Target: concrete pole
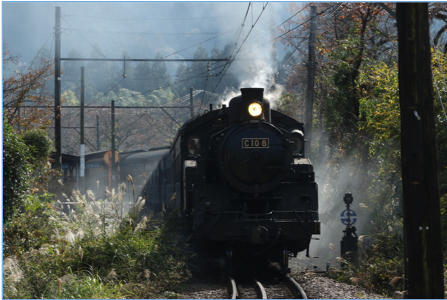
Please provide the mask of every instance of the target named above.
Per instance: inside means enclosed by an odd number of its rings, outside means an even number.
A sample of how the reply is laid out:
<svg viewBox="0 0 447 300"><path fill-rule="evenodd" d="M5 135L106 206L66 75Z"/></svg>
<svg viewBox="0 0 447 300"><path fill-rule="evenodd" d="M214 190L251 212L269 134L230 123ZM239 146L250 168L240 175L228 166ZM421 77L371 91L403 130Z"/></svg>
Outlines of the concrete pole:
<svg viewBox="0 0 447 300"><path fill-rule="evenodd" d="M57 6L55 16L55 76L54 74L55 80L54 108L55 110L55 143L56 151L55 164L55 168L61 170L62 163L61 130L61 59L60 61L61 55L61 7Z"/></svg>
<svg viewBox="0 0 447 300"><path fill-rule="evenodd" d="M194 111L193 106L194 103L193 98L193 88L190 88L190 107L191 119L194 115Z"/></svg>
<svg viewBox="0 0 447 300"><path fill-rule="evenodd" d="M84 84L84 67L81 67L81 98L80 119L80 190L81 194L85 194L85 149L84 134L85 136L84 127L84 112L85 100L84 93L85 89Z"/></svg>
<svg viewBox="0 0 447 300"><path fill-rule="evenodd" d="M111 102L111 166L112 180L112 184L111 188L113 189L114 185L115 187L116 171L115 154L116 150L115 143L115 102L113 99Z"/></svg>

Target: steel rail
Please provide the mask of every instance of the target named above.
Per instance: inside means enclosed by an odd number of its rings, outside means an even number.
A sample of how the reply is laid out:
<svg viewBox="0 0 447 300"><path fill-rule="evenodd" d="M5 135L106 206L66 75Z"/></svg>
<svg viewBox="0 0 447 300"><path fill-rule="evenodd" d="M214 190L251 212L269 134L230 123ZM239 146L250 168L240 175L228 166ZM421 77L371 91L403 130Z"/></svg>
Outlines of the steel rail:
<svg viewBox="0 0 447 300"><path fill-rule="evenodd" d="M253 280L257 286L259 292L258 295L259 299L267 299L267 295L264 287L256 278L253 278Z"/></svg>
<svg viewBox="0 0 447 300"><path fill-rule="evenodd" d="M238 291L237 286L235 280L232 276L229 276L230 283L231 287L231 299L237 299L238 297Z"/></svg>
<svg viewBox="0 0 447 300"><path fill-rule="evenodd" d="M287 275L285 276L284 277L284 281L289 288L291 289L294 294L299 294L301 297L301 299L308 299L307 296L304 291L298 283L292 278Z"/></svg>

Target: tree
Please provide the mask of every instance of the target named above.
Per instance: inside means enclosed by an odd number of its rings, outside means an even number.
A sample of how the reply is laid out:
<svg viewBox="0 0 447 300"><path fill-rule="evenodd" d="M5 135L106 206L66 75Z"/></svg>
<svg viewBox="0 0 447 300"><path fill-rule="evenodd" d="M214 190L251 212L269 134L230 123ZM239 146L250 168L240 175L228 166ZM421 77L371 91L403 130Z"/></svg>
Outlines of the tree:
<svg viewBox="0 0 447 300"><path fill-rule="evenodd" d="M359 102L360 96L357 83L366 59L388 59L394 57L393 52L395 45L395 31L388 15L384 10L368 3L322 3L318 6L319 16L318 26L317 59L318 64L317 73L317 82L318 88L316 96L315 109L321 114L314 119L324 118L331 127L325 128L329 133L330 149L340 149L344 151L350 151L350 147L358 147L355 138L358 131L359 111ZM307 18L298 20L299 25L296 30L289 33L284 29L283 43L291 46L298 50L298 54L304 61L308 61L304 56L305 51L302 36L305 36L309 28L308 16ZM298 85L297 90L306 91L299 86L304 84L303 67L297 65L296 79L290 79L289 91ZM300 6L293 9L302 9Z"/></svg>
<svg viewBox="0 0 447 300"><path fill-rule="evenodd" d="M445 33L447 29L447 4L440 2L430 3L429 12L429 18L431 25L435 25L436 21L441 21L444 25L441 27L437 25L433 27L434 35L433 42L435 46L440 46L443 42L444 46L443 53L446 54L447 52L447 44L446 37Z"/></svg>
<svg viewBox="0 0 447 300"><path fill-rule="evenodd" d="M79 91L80 87L81 73L81 68L85 63L81 61L63 61L62 67L63 73L62 80L64 84L62 86L64 91L71 90ZM67 54L67 58L83 58L82 53L76 49L71 49Z"/></svg>
<svg viewBox="0 0 447 300"><path fill-rule="evenodd" d="M133 90L140 92L146 92L148 89L148 78L149 80L148 74L150 74L150 64L147 62L139 62L135 70L134 80L135 82Z"/></svg>
<svg viewBox="0 0 447 300"><path fill-rule="evenodd" d="M8 123L22 129L28 129L34 126L43 127L47 127L51 122L51 116L52 110L50 101L51 99L50 95L44 90L45 84L53 74L50 61L42 59L41 64L38 68L34 69L28 68L24 68L18 61L18 57L11 55L8 50L4 50L3 55L3 70L4 74L8 74L3 77L3 100L4 116ZM48 109L31 108L21 109L22 105L33 106L46 106ZM3 48L6 49L5 43Z"/></svg>
<svg viewBox="0 0 447 300"><path fill-rule="evenodd" d="M177 66L176 71L175 80L175 84L172 89L174 94L178 97L182 97L188 94L191 85L189 80L187 79L190 75L190 67L184 62L182 62Z"/></svg>
<svg viewBox="0 0 447 300"><path fill-rule="evenodd" d="M119 83L123 80L122 73L119 69L116 62L106 61L91 61L86 65L85 70L85 80L92 89L92 95L96 95L100 92L106 93L112 90L117 91L119 88ZM90 58L102 58L106 57L101 53L103 52L98 45L94 45L96 50L92 50L90 54Z"/></svg>
<svg viewBox="0 0 447 300"><path fill-rule="evenodd" d="M207 77L208 71L208 63L205 61L195 61L191 63L191 74L194 78L191 83L193 88L196 89L205 89L205 77ZM199 45L193 56L194 59L207 59L208 55L206 49L201 45Z"/></svg>
<svg viewBox="0 0 447 300"><path fill-rule="evenodd" d="M157 90L161 88L166 88L171 84L170 75L168 72L167 65L166 67L166 62L160 61L153 61L151 65L149 75L148 82L147 91L150 90L150 91ZM163 57L160 52L158 52L155 59L162 59Z"/></svg>

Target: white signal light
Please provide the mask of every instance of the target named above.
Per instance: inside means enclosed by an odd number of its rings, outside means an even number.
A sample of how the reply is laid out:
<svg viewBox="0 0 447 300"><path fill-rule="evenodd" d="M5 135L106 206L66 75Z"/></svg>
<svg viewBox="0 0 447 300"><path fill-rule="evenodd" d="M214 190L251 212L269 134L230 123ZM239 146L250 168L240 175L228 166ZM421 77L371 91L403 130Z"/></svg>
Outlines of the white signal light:
<svg viewBox="0 0 447 300"><path fill-rule="evenodd" d="M248 110L249 114L254 117L260 116L262 113L263 112L261 104L257 102L254 102L249 105Z"/></svg>

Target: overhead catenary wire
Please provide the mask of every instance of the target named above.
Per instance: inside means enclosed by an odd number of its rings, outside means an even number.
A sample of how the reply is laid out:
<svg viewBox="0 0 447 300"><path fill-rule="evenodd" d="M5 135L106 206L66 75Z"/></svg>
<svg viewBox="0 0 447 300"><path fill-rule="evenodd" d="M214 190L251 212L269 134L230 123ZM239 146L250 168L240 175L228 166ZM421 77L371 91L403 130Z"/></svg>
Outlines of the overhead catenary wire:
<svg viewBox="0 0 447 300"><path fill-rule="evenodd" d="M141 35L162 35L160 36L169 35L181 35L188 36L195 35L199 36L204 35L216 35L216 36L206 40L202 41L191 46L185 48L181 50L165 56L162 58L166 58L171 56L182 52L200 44L205 43L212 40L220 37L235 30L236 29L232 29L221 34L217 32L210 32L212 33L207 32L197 33L193 32L187 33L158 33L136 32L124 32L102 31L76 29L72 26L64 18L64 21L71 26L72 30L76 31L84 40L88 41L85 37L80 34L80 32L106 33L113 34L123 34L130 35L128 34ZM205 19L210 18L214 19L219 18L225 18L223 17L205 17L201 18L193 18L171 19L131 19L109 18L104 18L102 19L119 20L149 20L153 21L168 20L166 21L173 20L182 20ZM75 15L69 15L65 14L64 16L71 16L101 19L101 17L94 17ZM106 57L90 43L89 44L93 47L103 56Z"/></svg>
<svg viewBox="0 0 447 300"><path fill-rule="evenodd" d="M256 20L254 24L252 24L252 26L246 36L242 42L242 43L239 48L236 52L235 56L237 55L246 41L250 35L253 29L259 20L265 10L265 8L266 8L268 3L267 2L265 6L264 5L262 11Z"/></svg>
<svg viewBox="0 0 447 300"><path fill-rule="evenodd" d="M228 63L224 68L222 72L223 72L223 74L218 81L215 86L212 92L213 94L219 85L223 77L231 64L231 63L235 58L237 54L233 55L238 43L238 41L242 33L250 8L251 6L252 8L252 4L251 1L248 5L243 21L241 25L241 28L237 37L233 48L230 55L231 60ZM201 110L203 106L203 98L198 112L200 115ZM209 100L211 96L209 96L205 105Z"/></svg>
<svg viewBox="0 0 447 300"><path fill-rule="evenodd" d="M294 14L286 20L282 22L282 23L275 27L275 29L279 29L280 25L281 26L303 11L312 4L310 4L310 3L308 4L300 10ZM269 41L265 43L259 47L257 49L262 47L268 44L273 42L278 39L276 38L274 39ZM269 32L268 34L267 34L263 36L254 43L257 43L264 38L270 34Z"/></svg>
<svg viewBox="0 0 447 300"><path fill-rule="evenodd" d="M192 77L175 82L171 84L166 85L155 89L151 89L144 92L139 93L139 95L141 95L149 93L160 90L162 90L175 85L192 79L197 77L198 76L193 76L195 77ZM124 100L133 98L133 96L129 96L129 97L117 99L120 100ZM206 71L199 74L198 75L206 74L205 73L209 71L207 69ZM97 100L97 98L90 102L89 104L93 103L92 102Z"/></svg>
<svg viewBox="0 0 447 300"><path fill-rule="evenodd" d="M79 32L83 30L75 29L64 17L63 19L71 28L71 29L75 31L85 40L99 53L105 58L107 57L100 51ZM164 57L168 57L186 50L191 48L197 45L196 43L195 45L188 47L184 49L168 55ZM203 42L206 42L218 37L233 31L235 30L233 29L215 37L209 39ZM137 34L142 34L140 33L134 33ZM69 15L65 15L63 16L67 16ZM75 15L70 15L73 16ZM204 34L206 34L205 32Z"/></svg>
<svg viewBox="0 0 447 300"><path fill-rule="evenodd" d="M73 30L77 32L87 43L91 46L102 56L107 59L107 57L91 43L81 34L75 29L74 28L66 19L62 17L62 18L72 29Z"/></svg>
<svg viewBox="0 0 447 300"><path fill-rule="evenodd" d="M101 19L117 21L180 21L195 20L212 19L223 18L227 18L223 16L197 17L199 18L129 18L131 19L125 18L120 18L102 17L92 16L74 15L64 14L61 16L69 16L85 18Z"/></svg>
<svg viewBox="0 0 447 300"><path fill-rule="evenodd" d="M292 29L289 30L277 37L263 44L257 48L255 49L258 49L277 40L283 36L304 25L312 20L314 18L309 18L309 19L300 24ZM302 41L300 45L296 45L291 41L289 41L295 49L294 54L297 50L298 51L306 58L307 58L307 54L303 52L300 48L301 44L309 37L300 37ZM285 21L280 24L275 28L278 28L298 14L304 11L304 9L305 9L311 5L309 4L308 4L292 16ZM317 17L323 14L332 7L328 7L327 9L317 14L315 17ZM266 35L265 36L258 40L258 41L265 37ZM278 68L282 70L282 67Z"/></svg>
<svg viewBox="0 0 447 300"><path fill-rule="evenodd" d="M220 37L226 34L236 30L237 29L232 29L219 35L215 37L213 37L204 41L200 41L200 42L188 47L165 56L162 58L166 58L171 56L182 52L189 49L207 42Z"/></svg>
<svg viewBox="0 0 447 300"><path fill-rule="evenodd" d="M276 40L290 33L309 22L314 18L316 18L321 15L323 14L331 8L332 7L329 7L323 11L319 13L318 12L316 16L310 18L304 22L291 29L290 29L284 33L274 39L275 40Z"/></svg>
<svg viewBox="0 0 447 300"><path fill-rule="evenodd" d="M145 35L166 36L166 35L177 36L194 36L215 35L219 35L219 33L217 32L131 32L117 31L99 30L77 29L73 28L72 30L74 30L78 32L91 33L109 34L130 35L136 35L140 36Z"/></svg>
<svg viewBox="0 0 447 300"><path fill-rule="evenodd" d="M242 42L242 44L237 48L238 44L236 43L233 49L233 53L237 50L236 55L241 49L259 19L262 14L262 11L254 24L252 24L250 31ZM231 61L218 68L222 68L218 74L212 76L222 76L213 91L215 91L222 79L225 75L231 62ZM95 47L79 32L81 31L76 29L64 18L62 19L85 40L97 51L104 57L106 56L100 51ZM245 23L249 13L249 10L253 8L253 4L251 2L248 7L245 15L243 24L240 29L238 39L239 39L243 31ZM196 75L173 83L165 86L161 88L164 88L201 76L201 73ZM111 90L118 86L122 80L113 87L106 92L106 94ZM148 93L159 89L155 89L149 90L142 93ZM209 77L210 75L208 70L206 70L206 77ZM263 12L267 5L266 3L263 8ZM67 14L63 16L68 16ZM173 53L169 55L174 55ZM230 32L234 30L228 31ZM253 19L253 12L252 17ZM178 53L180 52L175 52Z"/></svg>
<svg viewBox="0 0 447 300"><path fill-rule="evenodd" d="M41 48L39 52L34 58L30 65L30 67L31 69L33 65L36 60L40 55L48 42L51 37L53 37L53 43L54 41L54 36L52 31L44 44ZM52 45L51 48L49 49L52 49ZM51 58L51 55L50 56Z"/></svg>
<svg viewBox="0 0 447 300"><path fill-rule="evenodd" d="M222 74L212 93L214 93L226 72L226 71L231 63L231 59L230 61L226 63L223 67L223 69L218 75ZM166 86L151 90L141 93L142 94L150 93L151 92L165 88L169 87L182 82L190 80L197 77L199 74L195 76L194 77L185 79ZM256 21L252 26L252 27L239 48L238 51L235 56L237 55L237 54L240 50L242 46L247 39L263 12L264 12L266 6L264 6L260 16L258 17ZM252 4L250 3L247 9L241 29L238 39L239 39L241 33L245 23L245 21L248 15L248 13ZM207 70L205 71L208 78L208 71L209 73L208 66L207 65ZM233 52L236 47L237 43L236 43L234 49L233 47ZM202 103L200 104L203 104L203 100L202 98ZM126 99L128 98L123 98ZM209 97L208 100L209 102ZM124 99L119 99L122 100Z"/></svg>
<svg viewBox="0 0 447 300"><path fill-rule="evenodd" d="M260 14L254 23L253 23L251 28L242 42L242 43L237 51L235 52L233 51L235 50L237 45L237 41L236 42L231 55L230 54L231 59L222 72L223 73L221 77L220 77L213 90L212 93L214 93L217 88L222 80L227 71L231 65L231 64L235 59L242 48L246 40L247 40L251 33L253 29L259 20L268 4L268 1L263 8ZM249 10L252 6L251 2L250 2L242 24L240 33L242 32ZM209 96L205 105L209 102L210 98ZM204 106L201 106L200 110L199 108L199 114L203 107ZM239 39L240 35L239 33L238 39L237 40ZM234 52L235 54L233 55Z"/></svg>

